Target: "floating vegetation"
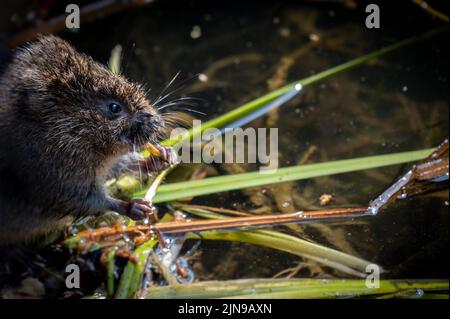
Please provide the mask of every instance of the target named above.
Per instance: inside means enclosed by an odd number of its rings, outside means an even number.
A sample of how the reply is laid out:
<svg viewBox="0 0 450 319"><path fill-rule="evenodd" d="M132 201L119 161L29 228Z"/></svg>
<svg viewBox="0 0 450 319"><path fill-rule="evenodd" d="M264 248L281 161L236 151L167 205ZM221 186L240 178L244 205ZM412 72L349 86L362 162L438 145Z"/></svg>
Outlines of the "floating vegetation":
<svg viewBox="0 0 450 319"><path fill-rule="evenodd" d="M156 203L169 202L170 213L166 213L160 222L153 224L125 221L113 225L71 232L75 235L63 241L67 247L80 253L102 250L100 259L106 270L107 295L116 298L130 298L134 297L155 298L221 297L300 298L339 297L375 295L410 296L417 295L417 290L448 290L448 282L438 281L411 282L405 281L383 281L379 289L369 291L363 281L347 280L338 281L308 280L243 280L230 282L231 291L219 286L227 287L227 282L208 282L192 283L195 276L187 261L186 256L180 255L184 242L189 239L206 240L221 240L258 245L286 252L312 260L350 276L365 278L367 267L374 263L274 230L263 230L258 228L327 220L353 220L357 218L377 215L380 209L400 199L427 192L428 186L418 187L417 183L437 183L442 187L448 187L448 141L444 141L437 149L430 149L282 168L273 174L245 173L160 185L173 168L164 171L154 179L150 187L133 194L137 198L141 197ZM178 203L172 201L214 193L348 172L409 162L424 160L415 166L367 206L358 208L354 207L272 214L259 214ZM242 125L263 115L291 99L299 90L297 86L309 85L386 53L439 33L441 29L399 43L302 81L296 82L207 123L206 127L233 125ZM122 272L118 271L116 258L128 260ZM159 156L158 149L149 144L147 150L151 156ZM186 142L195 133L195 127L189 135L178 138ZM170 145L176 140L168 140L163 144ZM215 293L215 288L222 292Z"/></svg>
<svg viewBox="0 0 450 319"><path fill-rule="evenodd" d="M429 111L424 115L415 96L406 96L412 89L409 83L391 91L379 83L368 83L363 70L352 78L346 74L348 70L375 66L381 70L373 82L380 81L389 62L379 59L387 54L435 41L448 32L447 24L366 54L358 31L346 26L338 26L347 36L339 36L337 31L323 31L317 27L318 15L314 10L302 12L293 10L281 18L287 22L279 26L280 17L273 18L277 41L303 35L305 43L292 43L267 57L256 50L250 40L245 43L246 50L238 53L231 50L202 65L203 71L193 76L198 82L184 81L177 87L179 71L154 102L173 120L170 107L187 104L185 110L198 116L207 113L196 109L198 98L183 95L207 92L217 114L201 125L161 141L161 146L172 147L190 143L208 129L217 128L220 136L228 129L248 126L287 127L280 135L280 168L270 174L261 174L255 165L240 163L210 165L178 163L151 177L126 174L107 182L107 188L118 198L150 201L156 210L154 216L139 221L111 212L98 216L86 216L75 220L63 233L52 236L39 252L57 260L33 272L34 277L58 277L60 296L67 298L239 298L448 298L448 279L433 278L433 272L420 273L410 279L398 275L384 257L385 247L392 245L392 250L407 244L394 236L377 247L379 238L395 229L401 234L402 205L420 205L416 200L441 199L448 209L449 142L442 135L441 111L447 104L437 99L427 104ZM77 264L89 284L75 291L64 289L62 275L66 264ZM193 52L201 57L202 41L209 36L208 23L195 22L185 35ZM108 65L113 72L119 74L125 71L127 48L117 44L112 50ZM17 44L32 38L46 26L58 28L50 22L41 26L34 26L8 38L9 43ZM162 49L152 42L135 57L146 60L158 55ZM431 246L441 248L441 242L422 243L423 251L412 252L405 248L412 264ZM148 144L140 153L147 157L162 157L159 145ZM369 271L375 268L382 276L375 287L369 287L366 279ZM173 71L162 58L155 71L158 77ZM210 44L214 50L222 52L221 42L235 41L234 36L228 35ZM385 231L374 234L368 224L376 225L382 218L386 218ZM426 13L448 22L448 17L428 6ZM184 114L178 124L189 126L195 118ZM235 82L231 84L226 72L238 67ZM344 63L335 63L340 54L355 57ZM99 13L96 8L86 7L83 16ZM249 69L258 74L256 81L246 74ZM21 286L35 285L28 277ZM420 140L416 143L402 143L401 134L408 141ZM170 44L164 52L177 53ZM2 292L3 296L14 295L17 291ZM239 83L253 80L241 89Z"/></svg>

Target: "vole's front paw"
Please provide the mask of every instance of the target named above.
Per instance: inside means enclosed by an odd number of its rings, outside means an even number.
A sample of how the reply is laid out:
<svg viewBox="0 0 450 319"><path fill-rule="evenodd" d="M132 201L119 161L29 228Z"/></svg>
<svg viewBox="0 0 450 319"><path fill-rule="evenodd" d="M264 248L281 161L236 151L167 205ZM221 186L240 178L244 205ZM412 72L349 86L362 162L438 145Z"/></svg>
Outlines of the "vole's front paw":
<svg viewBox="0 0 450 319"><path fill-rule="evenodd" d="M155 209L150 201L145 200L141 199L137 199L129 202L128 205L125 216L126 215L129 217L134 220L140 220L145 218L154 216L156 214Z"/></svg>
<svg viewBox="0 0 450 319"><path fill-rule="evenodd" d="M173 165L178 163L179 159L178 160L178 156L172 147L164 146L157 146L157 148L160 153L160 158L169 165Z"/></svg>
<svg viewBox="0 0 450 319"><path fill-rule="evenodd" d="M174 165L178 163L178 156L175 151L171 147L163 146L157 146L156 148L159 153L158 156L153 155L149 157L145 158L140 161L140 165L143 170L150 173L153 172L158 172L168 167L169 166Z"/></svg>

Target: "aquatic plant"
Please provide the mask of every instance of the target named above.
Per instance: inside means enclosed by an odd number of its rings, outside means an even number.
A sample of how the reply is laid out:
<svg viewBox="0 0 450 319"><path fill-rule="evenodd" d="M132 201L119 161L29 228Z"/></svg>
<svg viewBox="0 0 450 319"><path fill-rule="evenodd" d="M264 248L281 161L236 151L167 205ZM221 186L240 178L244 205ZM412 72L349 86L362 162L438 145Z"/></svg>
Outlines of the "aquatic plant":
<svg viewBox="0 0 450 319"><path fill-rule="evenodd" d="M275 230L254 229L256 218L246 221L246 226L219 231L217 227L227 221L242 221L248 213L210 207L200 207L175 201L187 198L264 185L358 171L373 168L422 160L432 153L433 148L415 151L378 155L281 168L274 174L262 175L257 172L250 172L159 185L172 169L161 172L149 186L134 192L133 197L146 197L156 203L166 203L175 216L168 212L159 223L151 226L130 221L113 219L106 227L83 230L79 229L75 235L66 239L64 243L70 248L82 253L102 250L102 262L106 270L106 292L108 296L118 298L207 298L228 297L251 298L319 298L369 296L374 297L421 297L424 291L440 291L435 297L448 297L448 281L434 280L382 280L378 289L367 289L364 280L335 280L259 279L231 281L212 281L189 283L190 273L180 265L181 258L177 257L185 239L237 241L267 247L311 259L335 269L352 277L365 277L366 267L372 262ZM447 26L402 41L304 79L284 86L204 124L198 132L195 128L184 135L164 141L163 145L173 145L180 142L189 142L193 135L212 127L220 128L238 122L245 123L246 119L254 119L256 114L260 116L273 109L266 106L290 94L300 86L304 89L329 77L343 72L396 50L448 31ZM152 285L151 271L157 266L162 281L169 284L162 287ZM196 222L186 223L187 214L215 222ZM119 257L129 260L121 272L115 259ZM279 225L275 215L270 215L266 225ZM115 70L119 69L116 49L111 61ZM170 228L183 235L176 237L168 236ZM203 225L200 233L192 225ZM275 107L280 107L284 103L278 103Z"/></svg>

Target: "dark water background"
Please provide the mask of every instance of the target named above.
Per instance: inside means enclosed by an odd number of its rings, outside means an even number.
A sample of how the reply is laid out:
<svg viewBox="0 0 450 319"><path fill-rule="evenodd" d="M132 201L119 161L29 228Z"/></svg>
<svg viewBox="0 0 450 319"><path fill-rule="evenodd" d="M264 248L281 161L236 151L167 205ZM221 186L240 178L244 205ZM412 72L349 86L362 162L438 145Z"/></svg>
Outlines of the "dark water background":
<svg viewBox="0 0 450 319"><path fill-rule="evenodd" d="M123 12L81 27L80 32L61 34L80 50L103 62L107 62L113 46L123 44L125 52L125 74L135 81L147 83L155 96L177 72L181 70L181 78L188 78L198 73L210 72L207 82L191 81L183 91L187 95L200 97L208 102L197 110L207 113L201 120L212 118L270 91L277 73L289 59L294 59L281 83L297 80L405 38L431 29L442 24L409 1L381 2L381 29L369 31L364 24L365 17L364 4L352 9L337 4L294 1L274 2L256 1L158 1L150 5ZM447 34L398 51L374 62L333 77L315 86L307 87L300 96L281 108L277 114L250 124L256 127L274 126L279 128L281 166L294 165L313 144L317 149L308 163L421 149L438 145L448 134L448 39ZM378 263L389 271L384 277L401 278L448 278L448 192L407 200L392 206L378 216L354 223L332 223L302 226L301 237ZM332 192L336 198L335 206L365 205L385 188L408 167L404 165L307 180L270 189L266 200L273 211L291 211L317 208L319 195ZM201 243L202 256L195 268L202 278L219 279L250 277L269 277L286 268L296 265L300 258L272 250L243 244L205 241ZM195 199L198 203L237 209L250 209L259 206L239 191ZM331 269L306 267L297 276L332 276ZM222 173L233 172L237 167L216 167ZM315 35L321 39L318 45L312 45ZM193 30L202 32L197 39ZM251 165L239 169L254 170ZM265 193L267 188L255 191Z"/></svg>

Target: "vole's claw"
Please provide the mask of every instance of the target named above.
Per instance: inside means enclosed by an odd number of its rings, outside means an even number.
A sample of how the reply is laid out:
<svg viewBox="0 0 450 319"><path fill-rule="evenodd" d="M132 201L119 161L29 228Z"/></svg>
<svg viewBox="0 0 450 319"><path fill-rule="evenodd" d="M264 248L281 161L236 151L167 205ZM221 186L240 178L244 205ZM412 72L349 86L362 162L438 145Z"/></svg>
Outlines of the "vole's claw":
<svg viewBox="0 0 450 319"><path fill-rule="evenodd" d="M149 201L141 199L137 199L129 202L126 214L129 217L134 220L140 220L155 214L155 210L152 206L152 203Z"/></svg>
<svg viewBox="0 0 450 319"><path fill-rule="evenodd" d="M168 167L169 166L174 165L178 163L178 156L176 152L171 147L163 146L157 146L159 153L159 157L153 156L147 157L140 160L140 167L145 171L150 173L154 172L158 172Z"/></svg>
<svg viewBox="0 0 450 319"><path fill-rule="evenodd" d="M178 163L178 156L177 154L172 147L158 145L157 147L160 152L161 156L161 159L169 165L173 165Z"/></svg>

